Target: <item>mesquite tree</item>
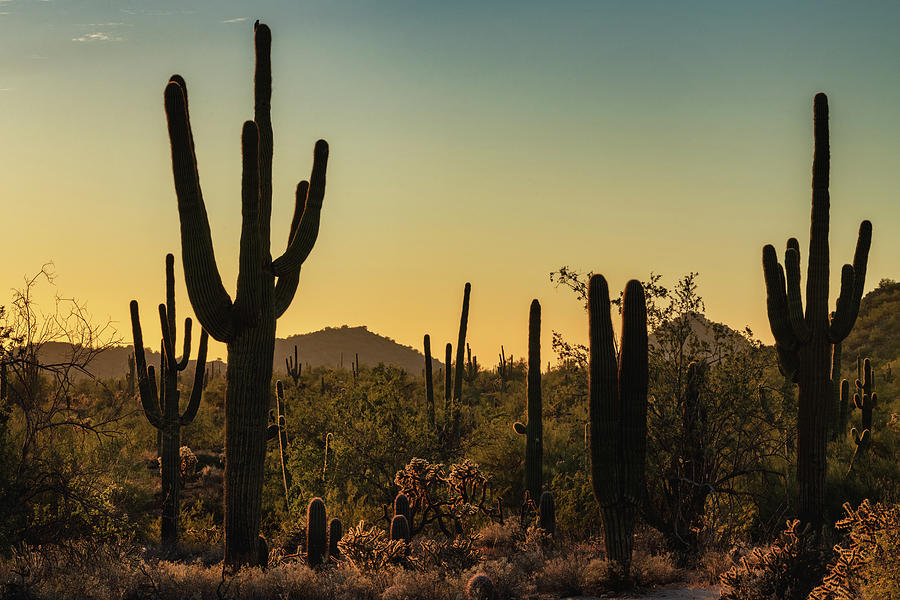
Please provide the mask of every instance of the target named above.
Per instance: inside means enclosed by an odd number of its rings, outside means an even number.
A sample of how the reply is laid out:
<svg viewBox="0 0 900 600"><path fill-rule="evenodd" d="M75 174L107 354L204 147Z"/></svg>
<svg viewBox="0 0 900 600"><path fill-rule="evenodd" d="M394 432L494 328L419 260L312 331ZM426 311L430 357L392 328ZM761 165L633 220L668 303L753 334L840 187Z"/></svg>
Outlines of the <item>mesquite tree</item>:
<svg viewBox="0 0 900 600"><path fill-rule="evenodd" d="M153 366L147 366L145 355L137 301L132 300L130 306L134 343L134 366L136 370L140 399L147 419L160 433L161 486L163 499L161 523L161 542L166 545L176 544L178 540L178 527L180 507L179 496L181 485L181 427L190 424L198 411L202 393L208 341L208 335L204 329L201 334L191 395L184 413L180 412L178 382L179 373L188 367L190 355L192 320L186 317L184 324L184 350L180 362L175 356L176 320L174 290L174 256L167 253L165 262L166 284L166 303L158 306L163 339L160 363L160 379L158 387Z"/></svg>
<svg viewBox="0 0 900 600"><path fill-rule="evenodd" d="M267 25L257 24L255 35L256 59L254 120L243 124L242 226L236 296L233 301L223 286L215 258L206 208L201 193L188 110L188 98L184 80L177 74L170 79L164 94L181 228L182 252L187 290L197 318L213 338L227 344L225 440L225 567L230 569L261 560L257 551L266 447L267 414L270 398L276 322L292 302L299 280L300 268L316 242L324 193L328 146L323 139L316 143L311 177L297 186L295 207L286 251L274 261L271 256L270 224L272 204L272 170L273 138L270 115L271 81L271 34Z"/></svg>
<svg viewBox="0 0 900 600"><path fill-rule="evenodd" d="M826 459L826 447L831 399L831 379L833 346L846 338L856 321L863 292L872 227L868 220L861 222L853 264L844 264L841 275L841 286L836 308L829 318L829 179L830 157L827 96L819 92L814 99L814 128L815 146L812 171L812 204L805 314L800 292L800 249L798 239L790 238L787 243L784 269L778 262L775 249L771 244L763 247L763 264L767 293L768 316L782 370L799 388L797 467L799 496L798 515L802 521L819 528L824 518Z"/></svg>

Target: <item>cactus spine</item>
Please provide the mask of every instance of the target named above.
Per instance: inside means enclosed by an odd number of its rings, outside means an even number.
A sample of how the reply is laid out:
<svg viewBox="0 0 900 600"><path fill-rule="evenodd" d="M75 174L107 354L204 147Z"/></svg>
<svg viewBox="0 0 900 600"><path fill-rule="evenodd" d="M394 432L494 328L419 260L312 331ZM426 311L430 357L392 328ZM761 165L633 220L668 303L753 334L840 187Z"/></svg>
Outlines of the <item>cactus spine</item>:
<svg viewBox="0 0 900 600"><path fill-rule="evenodd" d="M527 405L528 421L527 425L517 422L514 426L515 432L526 436L525 471L525 487L532 499L540 498L542 487L542 440L543 436L542 413L540 343L541 309L538 299L534 299L531 304L529 315L527 394Z"/></svg>
<svg viewBox="0 0 900 600"><path fill-rule="evenodd" d="M171 78L164 93L180 222L186 285L198 320L213 338L227 344L225 428L225 563L227 571L256 562L266 447L266 424L272 374L276 321L289 307L298 286L300 269L316 242L324 193L328 146L322 139L316 143L311 177L297 186L295 206L285 253L273 261L271 257L272 162L273 144L270 110L271 86L271 34L268 26L258 23L255 29L256 64L254 121L245 121L242 132L243 165L242 188L242 223L237 290L234 302L224 288L215 259L206 209L201 193L188 111L188 99L184 79L177 75Z"/></svg>
<svg viewBox="0 0 900 600"><path fill-rule="evenodd" d="M609 291L603 275L595 275L590 278L588 294L590 348L589 352L591 473L593 490L600 507L603 521L607 553L610 559L619 564L627 575L630 569L636 511L645 487L645 463L647 426L648 354L647 321L645 298L641 283L633 279L627 283L622 302L622 325L620 350L617 364L610 313Z"/></svg>
<svg viewBox="0 0 900 600"><path fill-rule="evenodd" d="M188 367L191 344L191 318L184 319L184 348L181 362L175 358L176 322L174 291L174 256L167 253L165 261L166 287L166 304L159 304L159 314L163 338L160 369L160 380L158 388L154 368L146 364L137 300L131 300L130 306L134 344L134 367L136 373L142 406L148 420L160 433L160 454L163 503L161 523L161 540L164 545L172 545L178 542L178 527L180 507L179 496L181 481L180 467L181 427L192 422L198 410L202 392L208 340L205 329L201 334L191 396L184 413L180 413L178 382L179 373Z"/></svg>
<svg viewBox="0 0 900 600"><path fill-rule="evenodd" d="M423 342L424 347L425 363L424 367L425 371L425 383L426 405L429 422L433 428L435 424L435 412L432 367L432 360L430 338L429 334L425 334Z"/></svg>
<svg viewBox="0 0 900 600"><path fill-rule="evenodd" d="M788 239L784 267L779 264L774 246L766 245L763 249L763 266L766 284L768 316L782 370L799 388L797 453L798 457L797 472L799 495L799 518L819 530L824 518L826 458L826 443L829 417L830 377L833 344L841 342L850 332L856 320L864 287L868 253L871 241L871 223L866 220L861 223L853 263L844 265L841 276L841 287L836 309L830 319L828 307L829 283L829 141L827 96L816 94L814 105L815 148L812 172L812 203L805 314L800 293L800 243L794 238Z"/></svg>
<svg viewBox="0 0 900 600"><path fill-rule="evenodd" d="M327 532L326 507L322 499L317 497L311 500L308 506L307 514L306 535L306 540L307 562L310 567L316 567L322 564L325 558L328 549Z"/></svg>

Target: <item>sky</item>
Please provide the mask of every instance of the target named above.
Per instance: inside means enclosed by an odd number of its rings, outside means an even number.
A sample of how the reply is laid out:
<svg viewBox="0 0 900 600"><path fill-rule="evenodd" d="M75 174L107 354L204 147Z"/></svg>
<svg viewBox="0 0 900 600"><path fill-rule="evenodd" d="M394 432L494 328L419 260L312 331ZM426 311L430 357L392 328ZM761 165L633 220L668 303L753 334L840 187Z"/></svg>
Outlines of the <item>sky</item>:
<svg viewBox="0 0 900 600"><path fill-rule="evenodd" d="M463 285L472 282L468 340L482 364L494 364L501 344L516 356L525 354L530 299L543 303L543 360L552 360L551 330L582 344L587 338L587 315L570 290L553 287L548 274L562 266L605 274L613 291L654 271L670 284L696 270L709 318L752 331L770 343L761 264L761 246L798 236L805 259L809 227L813 95L824 90L831 106L831 303L836 300L840 266L851 261L860 220L874 223L866 291L883 278L900 279L900 35L900 2L560 1L200 1L0 0L0 195L3 218L0 303L46 262L54 264L56 293L83 301L97 320L112 320L125 344L131 343L128 302L137 298L147 321L164 295L163 255L175 253L179 316L191 314L180 265L179 227L162 97L167 77L178 72L187 80L200 176L221 276L232 294L236 280L240 213L240 127L252 115L253 23L258 18L272 27L274 162L273 256L284 250L296 183L309 176L314 140L325 137L332 148L319 239L303 268L297 297L278 323L279 337L345 324L359 325L420 349L425 332L437 349L456 339Z"/></svg>

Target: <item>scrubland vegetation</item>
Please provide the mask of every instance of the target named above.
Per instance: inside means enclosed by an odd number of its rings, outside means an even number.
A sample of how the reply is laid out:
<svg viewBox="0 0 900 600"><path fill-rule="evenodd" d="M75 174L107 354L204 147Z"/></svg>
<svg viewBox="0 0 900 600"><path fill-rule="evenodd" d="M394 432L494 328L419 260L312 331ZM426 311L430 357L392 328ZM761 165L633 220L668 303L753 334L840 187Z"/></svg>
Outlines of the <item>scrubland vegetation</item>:
<svg viewBox="0 0 900 600"><path fill-rule="evenodd" d="M445 364L435 368L427 335L421 376L390 365L304 368L302 347L289 356L274 356L275 323L297 292L300 268L314 246L323 205L328 145L317 142L311 179L300 183L285 252L273 260L270 254L271 160L269 29L257 26L256 116L244 125L243 229L237 294L232 302L218 275L199 182L184 78L172 76L165 93L183 243L183 273L200 328L195 360L191 360L191 324L184 323L184 353L177 357L173 257L166 259L166 296L158 311L163 340L159 368L145 361L143 338L156 340L153 312L131 305L135 354L118 379L90 378L90 360L114 341L74 302L60 302L52 314L39 314L31 296L39 275L9 301L0 335L0 586L4 598L542 598L634 592L669 584L705 586L725 598L891 598L900 596L900 407L893 367L900 367L900 285L887 279L863 295L872 224L863 221L853 263L844 267L837 304L828 297L828 116L825 95L817 95L812 227L805 309L800 294L800 244L789 239L782 268L771 245L762 253L775 346L707 319L696 272L670 282L655 274L611 294L602 275L559 268L547 282L571 288L574 302L584 302L588 347L555 335L552 349L540 348L541 308L537 301L509 312L520 315L529 355L516 360L500 348L468 348L467 340L469 283L464 288L458 339L444 347ZM227 371L205 368L207 334L228 345ZM41 346L56 340L69 343L69 358L50 364L41 359Z"/></svg>

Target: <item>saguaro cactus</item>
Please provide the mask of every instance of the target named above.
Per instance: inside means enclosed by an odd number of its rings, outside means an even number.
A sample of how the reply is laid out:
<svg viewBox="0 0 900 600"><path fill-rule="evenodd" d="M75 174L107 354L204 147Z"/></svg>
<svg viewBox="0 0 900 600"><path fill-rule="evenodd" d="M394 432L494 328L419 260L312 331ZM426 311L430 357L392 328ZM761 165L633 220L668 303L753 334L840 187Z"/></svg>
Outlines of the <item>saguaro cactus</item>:
<svg viewBox="0 0 900 600"><path fill-rule="evenodd" d="M174 256L167 253L165 262L166 284L166 303L158 306L163 339L160 366L160 380L158 388L154 368L147 365L145 355L137 301L132 299L130 306L134 343L134 363L141 402L147 419L161 434L160 455L163 502L161 525L161 540L164 545L177 544L180 505L179 496L181 484L180 467L181 427L192 422L198 410L202 392L208 340L206 331L201 332L193 384L190 399L185 411L181 414L179 405L178 374L188 367L191 344L191 318L184 319L184 349L182 358L179 362L175 356L176 329L175 324L174 273Z"/></svg>
<svg viewBox="0 0 900 600"><path fill-rule="evenodd" d="M532 499L537 499L541 497L542 485L542 440L543 436L542 415L540 340L541 316L541 308L538 300L534 299L531 304L529 315L527 394L527 404L528 422L526 426L519 422L514 423L514 430L521 435L526 435L525 472L525 487Z"/></svg>
<svg viewBox="0 0 900 600"><path fill-rule="evenodd" d="M800 243L793 237L787 241L784 268L779 264L774 246L766 245L763 249L763 266L766 284L768 316L782 370L799 387L798 435L797 439L799 500L798 507L800 519L818 529L824 520L826 453L833 344L840 343L850 332L856 320L864 287L868 253L871 241L872 224L866 220L861 223L853 263L844 265L841 276L841 288L836 308L830 319L828 307L829 285L829 151L828 108L826 95L819 93L814 99L814 124L815 146L812 173L812 204L805 315L800 292Z"/></svg>
<svg viewBox="0 0 900 600"><path fill-rule="evenodd" d="M866 358L863 363L863 378L856 380L855 384L858 391L854 396L854 403L861 413L861 430L853 429L852 434L855 442L861 451L865 449L871 441L873 420L873 409L878 400L875 391L874 371L871 366L870 359Z"/></svg>
<svg viewBox="0 0 900 600"><path fill-rule="evenodd" d="M322 564L326 556L328 548L327 531L326 508L324 503L321 498L316 497L311 500L308 506L307 514L306 535L306 540L307 562L310 567L316 567Z"/></svg>
<svg viewBox="0 0 900 600"><path fill-rule="evenodd" d="M425 366L424 364L425 382L426 406L429 422L433 428L435 424L435 412L432 367L433 369L431 351L430 336L425 333L423 342L424 346Z"/></svg>
<svg viewBox="0 0 900 600"><path fill-rule="evenodd" d="M540 496L540 500L538 505L539 509L539 525L548 535L555 535L555 506L552 493L548 491L543 491Z"/></svg>
<svg viewBox="0 0 900 600"><path fill-rule="evenodd" d="M270 114L271 82L271 33L267 26L259 23L255 31L256 62L255 81L255 117L243 125L242 223L237 290L234 302L223 286L215 258L205 204L202 198L188 110L188 98L184 80L178 74L171 78L164 93L180 222L185 276L189 296L197 318L211 336L227 345L225 428L225 565L228 570L255 562L263 487L267 413L272 375L276 321L289 307L298 286L300 269L316 242L324 193L328 146L324 139L316 142L311 178L297 185L295 206L285 253L273 261L270 252L273 137Z"/></svg>
<svg viewBox="0 0 900 600"><path fill-rule="evenodd" d="M830 400L828 418L828 424L832 441L836 440L843 431L841 409L841 389L842 385L841 374L842 345L840 341L832 344L832 355L831 362L830 381L832 389Z"/></svg>
<svg viewBox="0 0 900 600"><path fill-rule="evenodd" d="M452 344L447 342L445 349L445 365L444 370L445 374L444 391L444 418L449 421L450 418L452 394L452 376L451 372L452 358Z"/></svg>
<svg viewBox="0 0 900 600"><path fill-rule="evenodd" d="M639 281L632 280L627 283L622 302L622 329L617 362L612 329L608 286L602 275L594 275L590 279L588 293L589 322L590 438L592 487L601 510L607 553L610 559L620 565L627 575L631 562L636 511L645 487L645 464L647 423L648 357L647 318L644 291Z"/></svg>
<svg viewBox="0 0 900 600"><path fill-rule="evenodd" d="M283 481L285 504L286 510L289 506L289 492L292 481L291 474L288 468L286 454L289 443L286 427L286 417L284 407L284 390L282 382L279 379L276 383L276 403L280 460L283 477Z"/></svg>
<svg viewBox="0 0 900 600"><path fill-rule="evenodd" d="M286 371L296 386L298 384L302 373L302 366L298 356L298 347L295 343L293 347L293 358L289 354L285 359Z"/></svg>
<svg viewBox="0 0 900 600"><path fill-rule="evenodd" d="M342 537L342 521L338 518L333 518L329 521L328 530L328 552L331 560L339 560L341 556L338 544Z"/></svg>
<svg viewBox="0 0 900 600"><path fill-rule="evenodd" d="M456 405L454 412L458 414L458 408L462 398L462 385L465 369L465 357L466 339L471 285L467 282L464 287L464 293L461 312L461 316L458 337L456 360L454 381L453 400Z"/></svg>

